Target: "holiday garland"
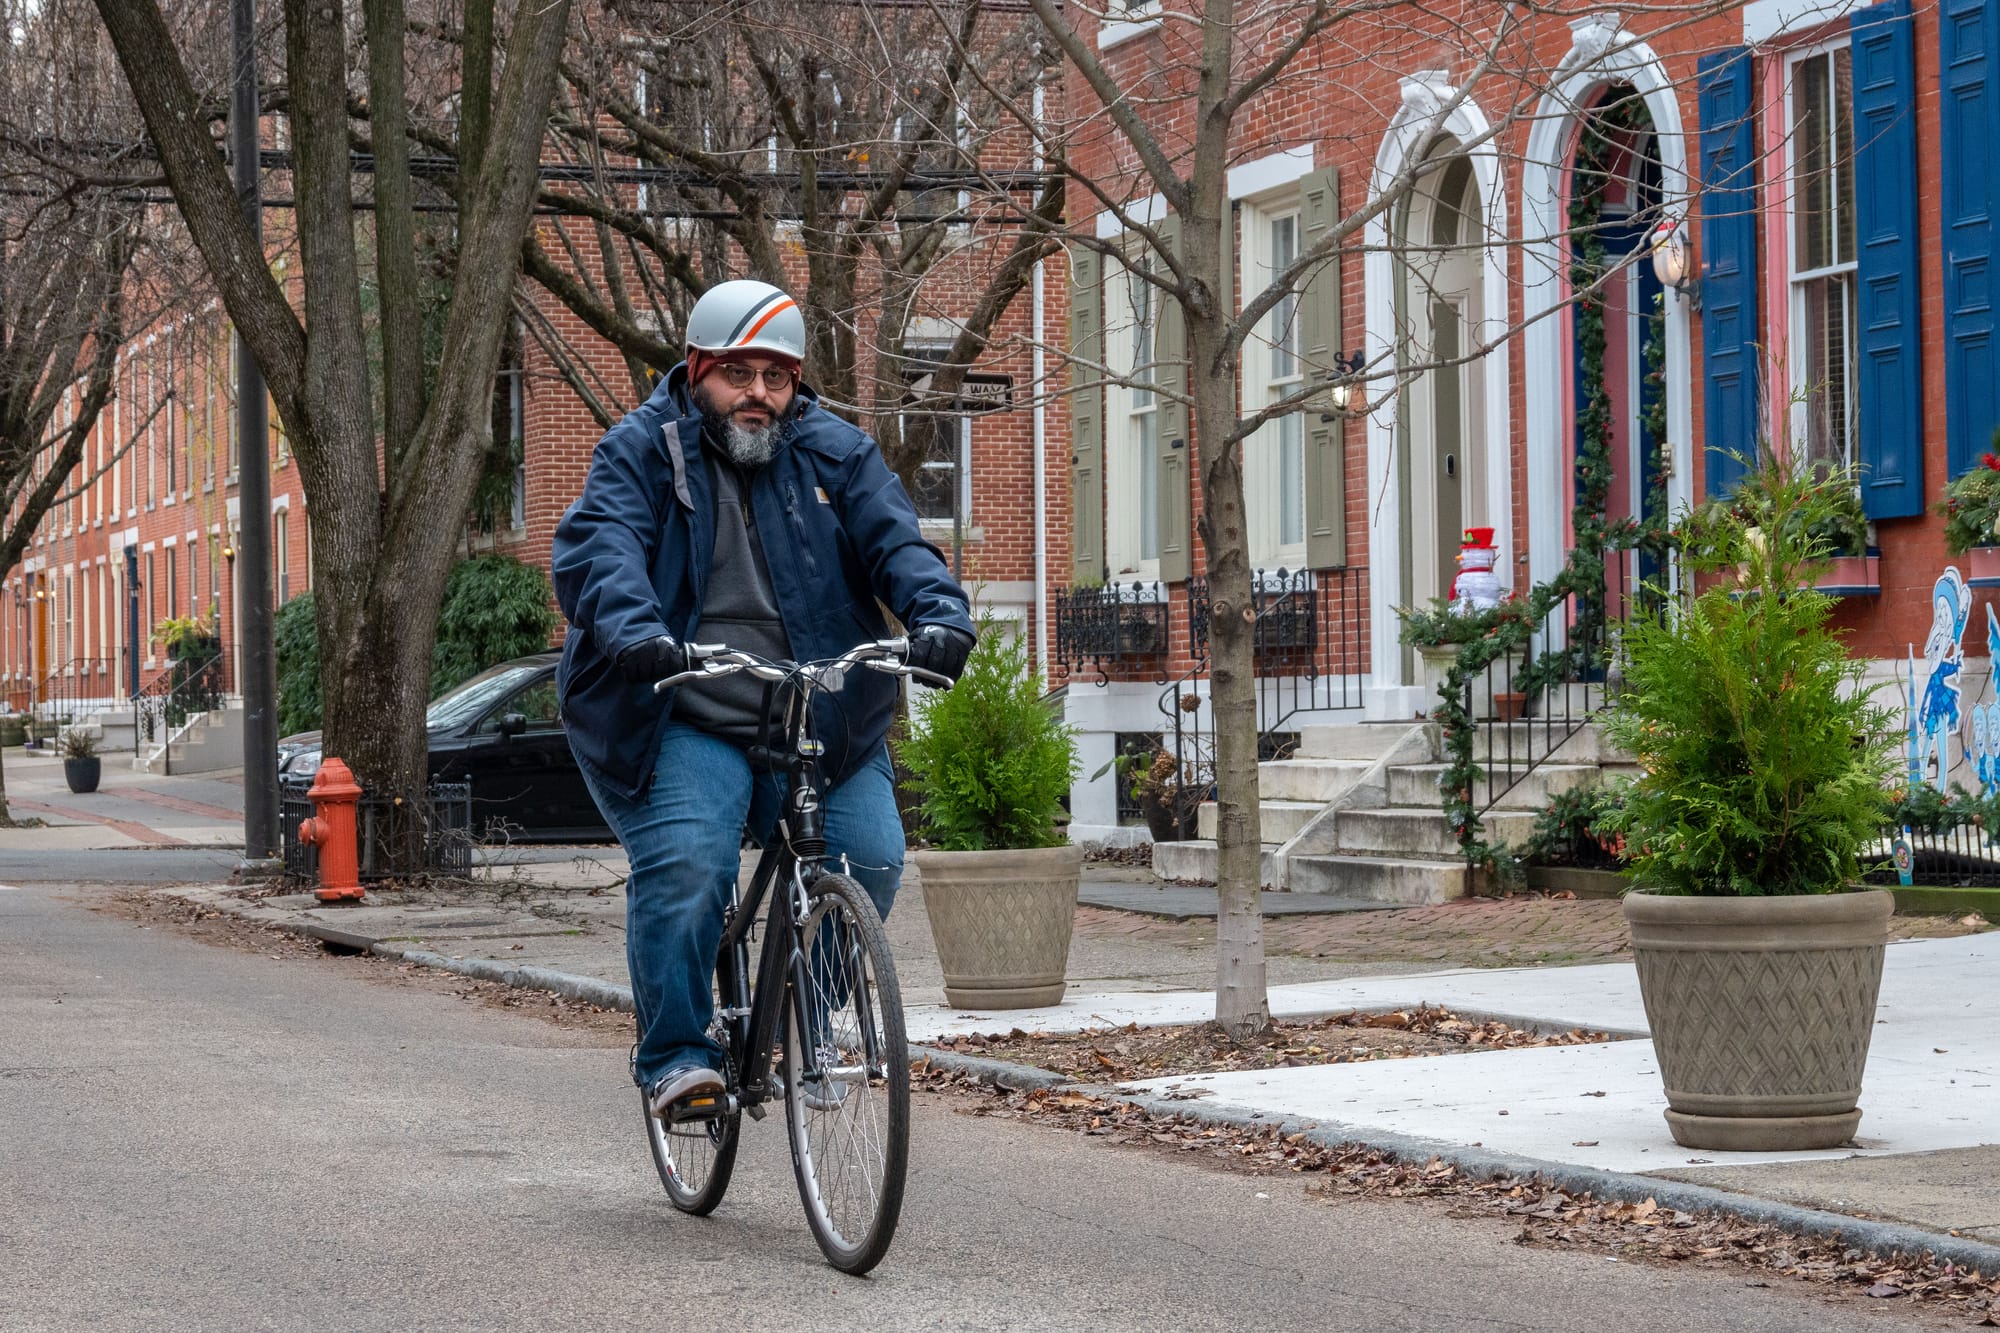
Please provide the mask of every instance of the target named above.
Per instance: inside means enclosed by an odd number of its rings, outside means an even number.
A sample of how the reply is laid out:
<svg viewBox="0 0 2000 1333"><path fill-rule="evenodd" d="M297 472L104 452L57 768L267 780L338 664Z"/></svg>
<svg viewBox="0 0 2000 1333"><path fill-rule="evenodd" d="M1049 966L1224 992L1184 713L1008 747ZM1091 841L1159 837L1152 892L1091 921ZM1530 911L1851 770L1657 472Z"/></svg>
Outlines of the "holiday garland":
<svg viewBox="0 0 2000 1333"><path fill-rule="evenodd" d="M1648 319L1642 355L1649 398L1642 417L1651 455L1648 491L1639 518L1608 519L1606 512L1613 471L1611 457L1615 426L1606 374L1607 339L1602 284L1607 275L1607 251L1600 233L1602 209L1616 155L1653 126L1642 100L1628 90L1585 124L1578 151L1567 221L1574 248L1570 269L1584 404L1578 414L1571 557L1562 570L1527 593L1525 614L1503 620L1486 635L1460 646L1432 715L1440 723L1447 765L1439 780L1445 817L1469 864L1503 864L1504 854L1485 843L1472 792L1484 771L1473 758L1474 725L1468 709L1470 681L1496 661L1523 647L1541 623L1567 598L1575 597L1574 613L1563 649L1546 653L1519 672L1512 688L1533 694L1562 684L1602 662L1607 605L1606 552L1636 550L1659 566L1673 545L1666 521L1668 470L1664 383L1665 315L1658 298Z"/></svg>

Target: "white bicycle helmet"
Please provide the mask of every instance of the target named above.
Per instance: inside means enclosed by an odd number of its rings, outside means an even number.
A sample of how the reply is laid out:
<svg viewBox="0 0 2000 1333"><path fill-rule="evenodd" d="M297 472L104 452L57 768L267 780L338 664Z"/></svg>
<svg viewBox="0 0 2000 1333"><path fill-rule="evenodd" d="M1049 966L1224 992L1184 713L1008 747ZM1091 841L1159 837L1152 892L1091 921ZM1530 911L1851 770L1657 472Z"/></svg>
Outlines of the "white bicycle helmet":
<svg viewBox="0 0 2000 1333"><path fill-rule="evenodd" d="M701 296L688 316L684 352L690 356L697 351L713 356L745 351L758 351L802 363L805 357L806 329L798 304L783 290L762 281L745 279L722 282Z"/></svg>

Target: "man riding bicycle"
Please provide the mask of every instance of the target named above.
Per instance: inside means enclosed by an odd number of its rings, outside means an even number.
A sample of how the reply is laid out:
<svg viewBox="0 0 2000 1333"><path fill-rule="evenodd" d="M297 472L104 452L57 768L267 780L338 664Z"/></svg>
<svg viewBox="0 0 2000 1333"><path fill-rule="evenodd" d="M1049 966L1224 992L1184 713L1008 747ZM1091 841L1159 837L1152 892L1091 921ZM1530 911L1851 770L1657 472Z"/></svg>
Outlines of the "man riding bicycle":
<svg viewBox="0 0 2000 1333"><path fill-rule="evenodd" d="M907 626L909 665L955 681L975 640L966 597L937 549L923 538L911 500L869 436L827 411L801 377L806 328L797 304L776 286L742 279L717 285L699 299L687 320L685 356L647 400L599 440L582 494L561 519L553 543L552 582L569 627L557 679L569 741L596 802L628 855L628 962L641 1032L633 1068L655 1115L722 1092L721 1054L709 1034L712 972L746 827L760 843L771 838L787 780L751 754L776 742L783 696L748 673L656 695L653 683L689 669L687 643L720 643L774 660L827 658L888 634L878 602ZM815 702L814 722L830 784L823 819L829 857L842 858L885 918L899 886L904 844L885 739L897 700L894 678L862 670Z"/></svg>

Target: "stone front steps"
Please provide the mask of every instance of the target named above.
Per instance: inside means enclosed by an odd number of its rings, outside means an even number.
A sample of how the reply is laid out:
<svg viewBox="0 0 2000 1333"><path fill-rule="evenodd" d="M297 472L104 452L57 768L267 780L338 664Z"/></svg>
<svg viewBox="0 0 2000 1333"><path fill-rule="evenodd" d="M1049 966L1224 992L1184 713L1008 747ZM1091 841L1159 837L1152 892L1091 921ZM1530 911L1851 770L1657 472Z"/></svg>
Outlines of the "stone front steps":
<svg viewBox="0 0 2000 1333"><path fill-rule="evenodd" d="M1602 781L1605 770L1596 764L1561 763L1542 765L1530 771L1503 799L1503 808L1533 811L1541 810L1553 796L1576 788L1594 786ZM1391 806L1430 806L1437 810L1441 798L1437 781L1448 769L1445 763L1398 766L1389 772L1389 802Z"/></svg>
<svg viewBox="0 0 2000 1333"><path fill-rule="evenodd" d="M1305 727L1295 756L1259 765L1263 882L1266 887L1415 905L1445 902L1470 891L1470 876L1442 814L1437 782L1446 769L1435 725L1358 723ZM1483 837L1490 843L1518 847L1530 837L1537 813L1557 794L1637 772L1591 723L1571 735L1516 783L1483 818ZM1545 756L1555 735L1541 722L1481 725L1474 736L1474 754L1481 762L1525 767L1530 756ZM1154 868L1162 877L1213 881L1216 873L1215 807L1202 807L1198 840L1153 845Z"/></svg>

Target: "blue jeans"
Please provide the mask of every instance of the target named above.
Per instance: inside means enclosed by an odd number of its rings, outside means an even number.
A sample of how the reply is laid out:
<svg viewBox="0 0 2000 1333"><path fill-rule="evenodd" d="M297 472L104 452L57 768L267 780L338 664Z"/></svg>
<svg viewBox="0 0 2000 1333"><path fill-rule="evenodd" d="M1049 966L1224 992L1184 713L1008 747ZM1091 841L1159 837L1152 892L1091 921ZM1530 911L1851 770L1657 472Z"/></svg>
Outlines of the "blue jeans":
<svg viewBox="0 0 2000 1333"><path fill-rule="evenodd" d="M628 855L628 963L640 1031L634 1074L643 1088L677 1065L699 1064L720 1070L722 1053L707 1033L713 1010L711 981L726 910L739 874L741 836L745 826L761 844L771 839L789 780L753 769L740 748L684 724L668 723L655 765L652 784L638 800L628 800L590 781L591 794ZM886 920L900 882L905 843L886 745L824 798L824 832L831 860L847 855L851 871Z"/></svg>

